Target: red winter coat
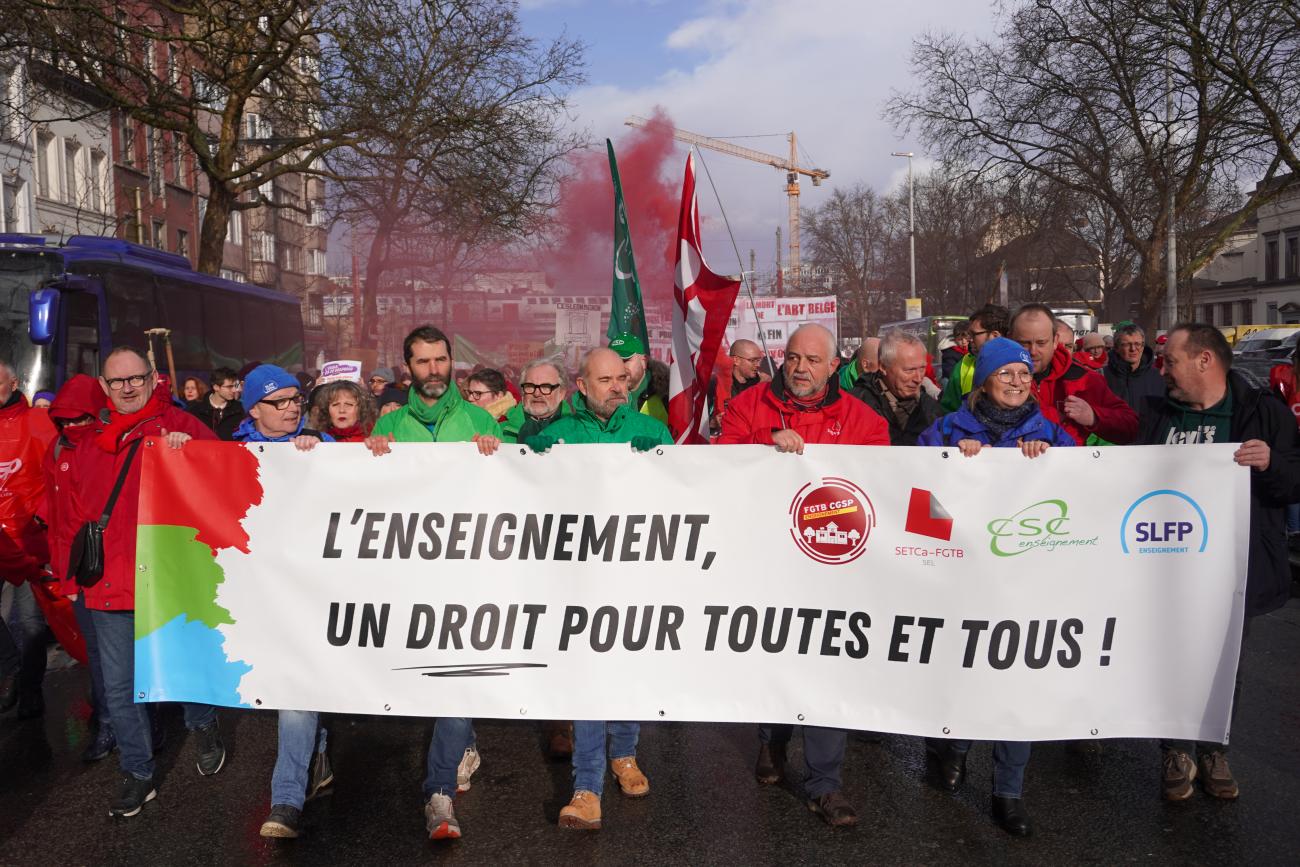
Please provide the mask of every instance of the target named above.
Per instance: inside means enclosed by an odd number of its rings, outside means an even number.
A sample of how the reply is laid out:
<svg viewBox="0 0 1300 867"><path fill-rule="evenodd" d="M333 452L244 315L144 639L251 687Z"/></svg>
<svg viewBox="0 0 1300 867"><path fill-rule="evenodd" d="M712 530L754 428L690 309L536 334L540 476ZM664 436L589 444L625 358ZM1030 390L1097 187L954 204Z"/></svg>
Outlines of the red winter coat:
<svg viewBox="0 0 1300 867"><path fill-rule="evenodd" d="M41 462L48 445L55 435L55 430L44 409L32 409L21 392L14 392L10 402L0 409L0 576L16 585L34 577L48 560L46 532L36 518L43 501L43 480L41 474Z"/></svg>
<svg viewBox="0 0 1300 867"><path fill-rule="evenodd" d="M163 393L162 399L150 403L143 417L121 436L117 450L110 452L101 447L97 439L107 426L98 422L92 426L93 431L75 452L73 467L81 483L86 520L97 519L102 513L128 452L130 443L148 436L160 436L163 431L186 433L197 440L217 440L216 435L193 415L170 404ZM103 578L91 588L81 588L87 608L112 611L134 610L134 597L137 521L144 445L133 460L124 485L104 535L105 567ZM64 593L78 592L75 583L70 587L65 582ZM155 391L155 396L164 389L161 383Z"/></svg>
<svg viewBox="0 0 1300 867"><path fill-rule="evenodd" d="M1034 392L1046 417L1066 430L1081 446L1090 433L1115 444L1123 445L1132 443L1137 434L1138 420L1137 413L1111 391L1102 375L1075 362L1068 346L1058 345L1047 374L1041 379L1035 377ZM1095 425L1086 430L1063 414L1064 399L1071 396L1077 396L1089 404L1096 416Z"/></svg>
<svg viewBox="0 0 1300 867"><path fill-rule="evenodd" d="M1295 417L1298 425L1300 425L1300 389L1297 389L1295 371L1293 365L1289 363L1276 365L1271 368L1269 377L1270 389L1288 405Z"/></svg>
<svg viewBox="0 0 1300 867"><path fill-rule="evenodd" d="M67 575L69 550L77 530L87 519L87 512L82 501L82 487L77 477L73 458L77 448L89 447L87 437L93 435L95 428L93 424L63 428L45 455L42 465L45 494L42 515L49 527L49 541L51 573L56 580L63 581ZM96 418L105 405L106 398L97 380L85 374L78 374L67 381L55 397L49 410L53 418L70 420L87 415ZM65 584L62 589L67 596L81 591L74 583L70 587Z"/></svg>
<svg viewBox="0 0 1300 867"><path fill-rule="evenodd" d="M796 404L787 398L784 392L783 377L779 371L775 379L751 387L732 399L723 418L722 431L717 444L773 444L772 435L775 430L789 429L797 433L809 444L890 445L888 424L863 402L839 390L838 377L833 375L828 381L827 392L821 403L810 409Z"/></svg>
<svg viewBox="0 0 1300 867"><path fill-rule="evenodd" d="M1108 353L1103 353L1099 358L1094 358L1091 353L1085 350L1081 350L1073 353L1073 359L1089 369L1100 371L1106 367L1108 360Z"/></svg>

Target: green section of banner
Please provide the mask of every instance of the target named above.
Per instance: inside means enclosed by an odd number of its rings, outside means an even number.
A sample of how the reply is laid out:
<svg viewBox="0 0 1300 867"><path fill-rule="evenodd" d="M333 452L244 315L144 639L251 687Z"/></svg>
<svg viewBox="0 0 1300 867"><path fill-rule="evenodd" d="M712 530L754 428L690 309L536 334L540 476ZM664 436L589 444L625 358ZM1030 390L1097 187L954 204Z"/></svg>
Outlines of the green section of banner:
<svg viewBox="0 0 1300 867"><path fill-rule="evenodd" d="M611 339L622 333L629 333L637 336L648 351L650 344L647 331L642 293L635 265L632 242L618 168L612 143L607 138L607 148L614 193L614 244L611 312L606 335Z"/></svg>
<svg viewBox="0 0 1300 867"><path fill-rule="evenodd" d="M233 623L230 612L216 603L217 586L224 581L224 574L208 545L196 540L197 531L193 528L163 525L139 525L137 532L137 564L135 638L143 638L179 616L213 627ZM173 578L160 580L160 576L184 576L183 581Z"/></svg>

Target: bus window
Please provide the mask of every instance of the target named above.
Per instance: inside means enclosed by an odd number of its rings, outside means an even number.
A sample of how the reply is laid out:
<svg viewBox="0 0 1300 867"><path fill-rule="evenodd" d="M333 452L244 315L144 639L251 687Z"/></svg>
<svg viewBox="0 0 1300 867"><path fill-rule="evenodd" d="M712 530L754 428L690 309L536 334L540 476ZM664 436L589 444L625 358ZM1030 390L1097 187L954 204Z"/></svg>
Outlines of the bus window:
<svg viewBox="0 0 1300 867"><path fill-rule="evenodd" d="M304 365L303 350L303 334L300 308L296 305L275 303L271 305L274 323L275 343L275 363L287 369L295 365Z"/></svg>
<svg viewBox="0 0 1300 867"><path fill-rule="evenodd" d="M253 298L245 297L239 299L240 315L244 327L243 340L244 355L250 363L254 361L269 362L275 357L275 348L273 325L268 302Z"/></svg>
<svg viewBox="0 0 1300 867"><path fill-rule="evenodd" d="M102 274L108 311L112 346L129 346L144 351L148 348L145 330L161 326L154 296L154 283L152 274L122 268L106 268Z"/></svg>
<svg viewBox="0 0 1300 867"><path fill-rule="evenodd" d="M243 331L238 297L224 292L209 289L202 293L203 316L206 327L207 348L212 368L227 367L237 370L244 366L247 356L243 348Z"/></svg>
<svg viewBox="0 0 1300 867"><path fill-rule="evenodd" d="M170 338L178 371L206 371L212 368L204 338L204 321L202 295L196 286L167 278L160 278L158 282L158 295L162 309L162 326L171 329Z"/></svg>
<svg viewBox="0 0 1300 867"><path fill-rule="evenodd" d="M63 297L67 320L66 357L67 379L79 373L91 376L99 376L99 365L99 301L96 295L86 292L64 292Z"/></svg>

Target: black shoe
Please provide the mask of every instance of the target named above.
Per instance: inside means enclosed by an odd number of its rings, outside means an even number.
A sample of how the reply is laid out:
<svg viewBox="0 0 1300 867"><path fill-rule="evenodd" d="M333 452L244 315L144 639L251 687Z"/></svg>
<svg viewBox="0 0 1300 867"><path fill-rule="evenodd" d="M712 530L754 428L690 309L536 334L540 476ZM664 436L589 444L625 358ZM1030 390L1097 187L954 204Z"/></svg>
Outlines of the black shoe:
<svg viewBox="0 0 1300 867"><path fill-rule="evenodd" d="M328 755L324 752L315 752L311 764L306 798L310 800L321 795L330 793L327 789L332 783L334 777ZM271 811L274 815L275 808Z"/></svg>
<svg viewBox="0 0 1300 867"><path fill-rule="evenodd" d="M82 755L82 761L89 763L97 762L109 756L117 747L115 735L110 724L105 723L98 728L95 738L88 745Z"/></svg>
<svg viewBox="0 0 1300 867"><path fill-rule="evenodd" d="M17 673L0 677L0 713L6 713L14 708L18 704Z"/></svg>
<svg viewBox="0 0 1300 867"><path fill-rule="evenodd" d="M760 743L760 750L755 769L756 778L760 784L774 784L780 782L784 775L784 768L786 761L786 745L782 743Z"/></svg>
<svg viewBox="0 0 1300 867"><path fill-rule="evenodd" d="M857 825L858 819L856 811L840 792L835 791L810 799L807 803L810 810L822 818L825 822L833 827L845 827Z"/></svg>
<svg viewBox="0 0 1300 867"><path fill-rule="evenodd" d="M200 775L210 776L219 772L224 764L226 753L220 737L218 724L216 720L208 725L193 731L198 741L198 755L197 768Z"/></svg>
<svg viewBox="0 0 1300 867"><path fill-rule="evenodd" d="M992 814L993 818L1001 828L1010 834L1017 836L1029 836L1031 832L1031 821L1020 798L1007 798L995 796L992 799Z"/></svg>
<svg viewBox="0 0 1300 867"><path fill-rule="evenodd" d="M949 792L956 792L963 783L966 771L966 753L960 752L948 747L940 753L938 758L939 762L938 776L941 786Z"/></svg>
<svg viewBox="0 0 1300 867"><path fill-rule="evenodd" d="M293 839L299 837L299 822L301 814L300 810L288 805L273 805L270 814L261 827L260 836L272 838Z"/></svg>
<svg viewBox="0 0 1300 867"><path fill-rule="evenodd" d="M42 692L21 695L18 702L17 719L22 720L29 720L43 717L45 708Z"/></svg>
<svg viewBox="0 0 1300 867"><path fill-rule="evenodd" d="M127 773L122 778L118 797L111 807L109 812L111 817L131 817L140 813L143 805L157 797L152 778L141 780Z"/></svg>

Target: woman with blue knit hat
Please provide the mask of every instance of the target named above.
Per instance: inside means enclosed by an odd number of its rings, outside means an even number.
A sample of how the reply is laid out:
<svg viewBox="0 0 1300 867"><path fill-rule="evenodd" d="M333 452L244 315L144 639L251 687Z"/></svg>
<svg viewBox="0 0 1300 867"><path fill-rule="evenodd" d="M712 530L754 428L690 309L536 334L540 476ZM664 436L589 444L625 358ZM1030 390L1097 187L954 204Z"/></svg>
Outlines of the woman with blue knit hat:
<svg viewBox="0 0 1300 867"><path fill-rule="evenodd" d="M1000 337L987 341L977 357L972 390L966 403L956 411L938 420L918 438L919 446L957 446L964 456L971 457L986 447L1017 447L1029 458L1040 456L1049 446L1075 446L1074 438L1043 415L1032 393L1033 365L1030 355L1021 345L1007 338Z"/></svg>
<svg viewBox="0 0 1300 867"><path fill-rule="evenodd" d="M977 358L970 397L958 410L936 421L917 441L920 446L956 446L968 458L988 447L1019 448L1027 458L1035 458L1052 446L1076 446L1075 439L1043 415L1032 394L1033 365L1031 356L1020 344L1000 336L985 343ZM1023 781L1032 748L1029 742L996 741L993 747L992 816L1007 833L1025 837L1031 833L1031 821L1022 802ZM937 760L939 783L949 791L956 791L964 780L971 741L926 738L927 751Z"/></svg>

